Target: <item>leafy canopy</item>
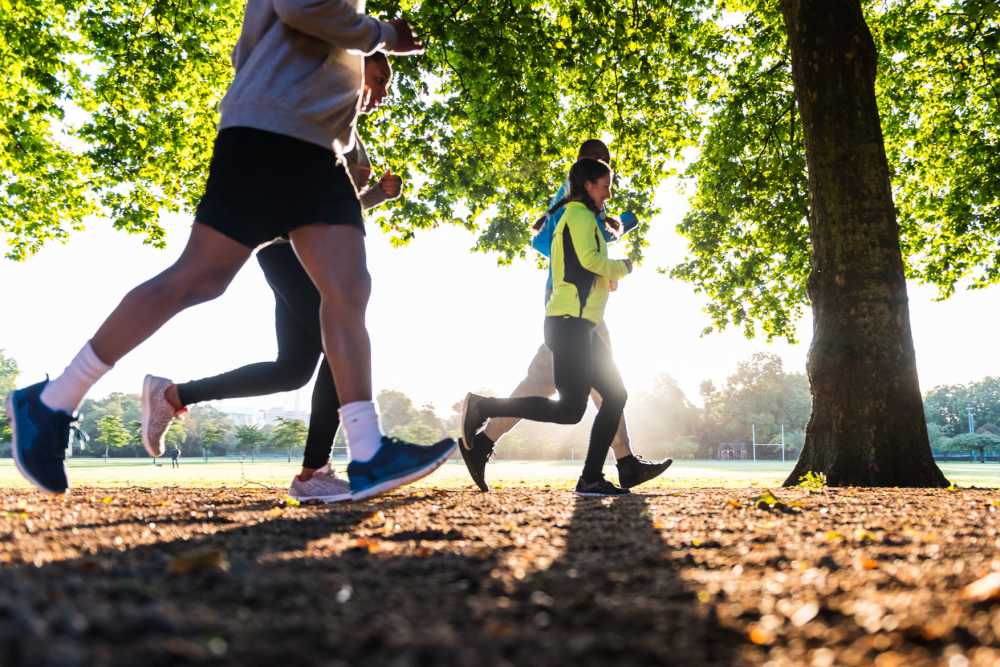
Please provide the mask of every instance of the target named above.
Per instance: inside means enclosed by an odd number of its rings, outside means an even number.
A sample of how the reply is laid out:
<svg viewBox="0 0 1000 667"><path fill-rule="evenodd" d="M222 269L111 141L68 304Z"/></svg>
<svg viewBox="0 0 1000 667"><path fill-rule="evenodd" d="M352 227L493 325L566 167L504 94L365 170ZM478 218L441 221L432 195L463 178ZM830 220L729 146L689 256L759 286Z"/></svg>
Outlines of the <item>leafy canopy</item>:
<svg viewBox="0 0 1000 667"><path fill-rule="evenodd" d="M380 224L401 244L430 226L457 224L478 232L477 249L498 251L501 262L526 253L528 225L561 182L582 138L609 138L618 178L612 213L632 208L645 221L654 215L653 192L680 161L692 185L691 210L679 230L691 243L689 257L670 271L709 297L712 327L738 326L747 334L791 337L807 300L809 207L802 136L794 98L783 23L776 3L763 0L637 0L615 3L586 0L461 1L374 0L368 7L370 14L411 18L428 46L423 57L392 59L396 74L394 102L360 124L378 167L390 167L407 179L406 197L380 217ZM227 57L239 31L243 2L184 3L173 0L39 0L29 3L0 0L0 230L8 257L22 260L51 239L64 239L95 212L153 244L163 244L162 213L192 210L202 190L215 129L216 107L233 75ZM878 97L909 274L938 286L945 297L961 286L984 287L1000 279L1000 6L993 0L868 0L864 8L879 50ZM633 257L641 254L647 228L644 224L630 240Z"/></svg>
<svg viewBox="0 0 1000 667"><path fill-rule="evenodd" d="M428 46L424 57L393 59L396 75L394 103L361 126L375 157L408 179L407 197L381 223L402 243L422 229L449 222L480 231L478 248L499 251L504 259L525 253L528 225L560 184L582 138L611 137L619 181L620 209L631 208L647 220L653 213L652 195L679 149L690 143L695 120L687 101L693 81L689 64L699 21L699 2L662 3L642 0L627 4L590 2L414 2L387 0L369 3L370 14L411 17ZM0 168L0 219L9 257L22 260L52 238L64 238L94 211L107 215L116 227L145 235L146 242L162 244L161 214L192 209L202 190L215 129L216 107L232 77L228 56L237 37L243 2L184 3L167 0L47 0L29 5L1 0L4 42L0 43L0 66L10 73L0 94L0 136L4 156ZM636 253L643 240L642 228L632 241Z"/></svg>
<svg viewBox="0 0 1000 667"><path fill-rule="evenodd" d="M699 156L685 172L696 183L690 211L679 230L692 242L689 259L672 268L672 276L689 282L712 299L708 311L714 327L740 326L749 337L761 329L767 336L794 339L794 326L807 302L807 282L810 270L809 207L802 134L794 96L789 58L778 4L761 0L719 3L715 57L707 59L706 85L697 95L705 120ZM960 286L984 287L1000 279L1000 72L1000 6L993 0L878 0L863 3L879 54L877 93L908 275L937 286L944 297Z"/></svg>

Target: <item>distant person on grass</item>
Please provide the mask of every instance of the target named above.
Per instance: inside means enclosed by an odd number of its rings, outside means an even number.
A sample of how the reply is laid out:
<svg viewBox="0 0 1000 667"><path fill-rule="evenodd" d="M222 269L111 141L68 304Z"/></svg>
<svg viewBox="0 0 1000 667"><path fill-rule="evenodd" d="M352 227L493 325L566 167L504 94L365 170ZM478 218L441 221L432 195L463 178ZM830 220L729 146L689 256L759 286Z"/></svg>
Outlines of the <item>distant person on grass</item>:
<svg viewBox="0 0 1000 667"><path fill-rule="evenodd" d="M498 399L468 394L463 402L461 423L463 443L474 443L478 432L490 418L513 417L563 424L577 423L583 417L591 391L596 390L602 398L592 429L584 468L576 487L577 494L588 496L616 496L630 493L603 478L603 466L614 435L620 423L627 398L626 390L607 344L595 330L603 320L606 303L613 282L622 279L633 270L631 260L610 260L598 217L611 195L612 172L606 162L585 157L578 160L570 170L568 195L548 210L550 215L561 208L566 209L553 230L551 252L552 294L547 302L544 329L545 344L551 352L555 387L559 394L558 401L542 396L526 396Z"/></svg>
<svg viewBox="0 0 1000 667"><path fill-rule="evenodd" d="M147 376L143 385L144 423L143 436L148 448L159 448L171 421L189 406L202 401L262 395L298 389L309 382L323 356L319 314L320 296L286 240L276 240L257 251L257 259L275 298L275 330L278 348L276 360L251 364L213 377L177 384L163 377ZM328 364L321 364L312 393L311 413L301 471L290 483L289 495L301 501L314 500L335 502L351 499L350 484L333 473L327 462L340 421L338 411L340 405L333 376ZM363 207L368 209L399 196L403 179L387 171L375 185L369 187L371 165L363 145L359 141L347 156L348 168ZM392 70L385 55L377 52L366 57L361 113L370 113L380 106L388 93Z"/></svg>
<svg viewBox="0 0 1000 667"><path fill-rule="evenodd" d="M180 447L175 445L171 448L170 455L172 468L179 468L179 459L181 455Z"/></svg>
<svg viewBox="0 0 1000 667"><path fill-rule="evenodd" d="M11 392L8 400L15 460L24 477L46 492L61 493L69 488L64 461L70 421L87 391L118 361L182 310L220 296L257 246L287 234L298 257L321 296L322 342L341 402L340 413L352 460L348 469L352 496L361 500L428 475L448 458L456 444L448 438L428 448L383 437L372 397L370 342L364 320L371 286L367 265L361 204L340 156L352 148L362 87L363 55L379 51L411 56L423 50L405 19L381 21L363 14L363 0L247 0L241 34L232 55L236 76L221 104L221 118L206 186L186 248L173 266L129 292L59 377ZM162 442L146 443L154 457L163 455Z"/></svg>
<svg viewBox="0 0 1000 667"><path fill-rule="evenodd" d="M520 421L519 416L489 419L485 428L470 439L460 437L460 451L474 481L483 492L490 490L485 478L485 468L494 451L496 443ZM616 458L620 484L627 489L657 477L670 466L673 460L652 463L633 453L625 419L621 416L611 445ZM552 350L543 342L529 366L526 376L511 394L511 398L526 396L551 396L556 393ZM550 258L554 232L567 208L555 205L566 198L570 185L566 180L549 203L550 210L533 225L532 247L547 258ZM626 212L620 222L605 215L602 207L597 214L597 226L606 242L610 243L622 237L637 226L638 222L633 214ZM578 159L588 158L610 164L610 151L605 143L597 139L588 139L579 148ZM595 327L596 333L610 351L610 337L603 319ZM545 304L549 302L553 289L553 269L550 263L545 292ZM591 390L591 398L599 410L602 396L595 390Z"/></svg>

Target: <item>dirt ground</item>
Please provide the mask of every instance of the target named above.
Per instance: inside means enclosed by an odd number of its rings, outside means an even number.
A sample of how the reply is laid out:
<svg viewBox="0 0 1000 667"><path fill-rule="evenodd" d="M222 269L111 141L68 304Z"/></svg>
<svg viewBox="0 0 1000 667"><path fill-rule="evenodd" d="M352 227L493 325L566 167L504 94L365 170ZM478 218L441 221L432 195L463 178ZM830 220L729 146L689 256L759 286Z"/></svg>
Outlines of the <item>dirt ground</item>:
<svg viewBox="0 0 1000 667"><path fill-rule="evenodd" d="M754 489L659 490L614 500L583 499L563 490L513 488L487 494L461 490L415 489L352 505L289 506L283 492L261 489L81 489L62 499L16 490L0 494L0 665L369 665L765 665L1000 666L1000 495L997 491L777 490L773 499Z"/></svg>

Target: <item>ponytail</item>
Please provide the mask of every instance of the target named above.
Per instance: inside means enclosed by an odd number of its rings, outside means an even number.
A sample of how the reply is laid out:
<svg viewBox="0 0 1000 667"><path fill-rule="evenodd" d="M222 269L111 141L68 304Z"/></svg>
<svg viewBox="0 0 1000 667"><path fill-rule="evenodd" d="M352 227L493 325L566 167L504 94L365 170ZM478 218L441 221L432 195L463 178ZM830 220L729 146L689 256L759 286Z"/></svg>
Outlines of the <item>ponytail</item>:
<svg viewBox="0 0 1000 667"><path fill-rule="evenodd" d="M561 199L549 209L533 223L531 229L536 232L541 230L550 216L570 201L568 196Z"/></svg>

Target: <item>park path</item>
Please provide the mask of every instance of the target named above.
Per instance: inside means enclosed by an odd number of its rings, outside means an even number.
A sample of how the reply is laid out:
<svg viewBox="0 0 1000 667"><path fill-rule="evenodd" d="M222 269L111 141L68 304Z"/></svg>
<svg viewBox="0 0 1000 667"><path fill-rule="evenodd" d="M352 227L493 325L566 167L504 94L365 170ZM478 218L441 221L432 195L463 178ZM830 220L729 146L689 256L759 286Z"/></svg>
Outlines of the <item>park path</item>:
<svg viewBox="0 0 1000 667"><path fill-rule="evenodd" d="M975 490L779 490L772 497L752 489L655 490L615 500L582 499L562 490L511 488L489 494L420 488L353 505L293 506L281 493L262 489L82 489L62 500L14 490L0 495L0 665L401 665L772 665L983 666L1000 664L1000 580L1000 523L1000 494Z"/></svg>

